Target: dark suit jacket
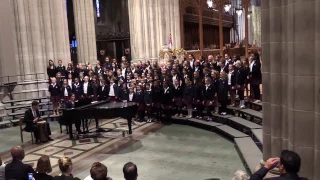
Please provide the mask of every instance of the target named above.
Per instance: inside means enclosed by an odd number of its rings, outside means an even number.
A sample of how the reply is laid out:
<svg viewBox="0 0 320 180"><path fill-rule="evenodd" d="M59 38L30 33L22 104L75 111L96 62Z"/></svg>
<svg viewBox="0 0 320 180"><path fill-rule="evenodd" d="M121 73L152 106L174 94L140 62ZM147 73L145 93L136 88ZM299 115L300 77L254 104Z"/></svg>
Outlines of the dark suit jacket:
<svg viewBox="0 0 320 180"><path fill-rule="evenodd" d="M290 174L286 173L288 174L283 174L278 177L271 178L265 179L268 180L308 180L305 178L301 178L296 174ZM268 172L269 171L265 168L263 167L261 168L255 173L250 177L250 180L263 180L263 179L266 175Z"/></svg>
<svg viewBox="0 0 320 180"><path fill-rule="evenodd" d="M88 82L87 93L88 97L89 96L93 94L92 90L93 92L92 87L92 86L90 82ZM84 95L84 82L82 85L82 92Z"/></svg>
<svg viewBox="0 0 320 180"><path fill-rule="evenodd" d="M118 91L118 87L115 83L113 86L115 97L118 97L119 96ZM107 93L107 96L109 96L110 89L110 85L107 85L106 87L107 91L106 89Z"/></svg>
<svg viewBox="0 0 320 180"><path fill-rule="evenodd" d="M33 121L35 118L33 115L31 108L30 108L26 111L25 112L24 117L24 121L26 125L25 129L27 132L33 129L32 127L34 123L35 124ZM40 113L39 110L36 110L36 113L37 117L40 117Z"/></svg>
<svg viewBox="0 0 320 180"><path fill-rule="evenodd" d="M214 97L214 87L211 85L210 84L208 88L205 87L207 86L203 86L202 89L202 100L206 100L213 101Z"/></svg>
<svg viewBox="0 0 320 180"><path fill-rule="evenodd" d="M67 90L69 98L70 97L72 93L72 90L70 86L68 84L66 87L62 86L60 92L60 97L63 98L64 96L64 92L66 88Z"/></svg>
<svg viewBox="0 0 320 180"><path fill-rule="evenodd" d="M220 67L220 72L222 69L225 73L229 73L229 72L227 64L223 69L221 68Z"/></svg>
<svg viewBox="0 0 320 180"><path fill-rule="evenodd" d="M53 180L81 180L78 178L74 178L70 176L66 176L62 175L61 176L57 176L53 177Z"/></svg>
<svg viewBox="0 0 320 180"><path fill-rule="evenodd" d="M12 162L11 162L5 166L5 176L6 180L12 180L10 179L19 180L28 180L28 173L34 173L34 169L29 165L23 163L23 162L16 160L12 160Z"/></svg>
<svg viewBox="0 0 320 180"><path fill-rule="evenodd" d="M81 84L79 82L79 85L77 86L74 84L73 83L72 91L75 95L76 97L80 97L83 93L83 88Z"/></svg>
<svg viewBox="0 0 320 180"><path fill-rule="evenodd" d="M33 176L35 180L53 180L53 177L49 175L42 173L35 173Z"/></svg>
<svg viewBox="0 0 320 180"><path fill-rule="evenodd" d="M255 61L252 67L252 72L250 72L251 77L252 75L251 79L251 83L254 84L261 84L262 77L261 68L261 64L259 60L255 60Z"/></svg>
<svg viewBox="0 0 320 180"><path fill-rule="evenodd" d="M98 88L97 95L100 97L97 99L102 100L106 100L108 96L108 86L105 86L103 90L102 91L102 86L99 86Z"/></svg>
<svg viewBox="0 0 320 180"><path fill-rule="evenodd" d="M65 107L66 109L70 109L75 108L75 102L73 103L70 101L69 101L65 103Z"/></svg>

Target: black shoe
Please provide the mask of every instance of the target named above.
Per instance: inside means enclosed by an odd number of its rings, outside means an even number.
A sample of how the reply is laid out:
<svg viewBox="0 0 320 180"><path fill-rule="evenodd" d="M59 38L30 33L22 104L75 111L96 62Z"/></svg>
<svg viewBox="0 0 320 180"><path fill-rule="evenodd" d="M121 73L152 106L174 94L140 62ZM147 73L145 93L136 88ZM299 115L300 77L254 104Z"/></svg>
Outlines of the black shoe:
<svg viewBox="0 0 320 180"><path fill-rule="evenodd" d="M41 141L37 139L35 140L35 144L41 144Z"/></svg>
<svg viewBox="0 0 320 180"><path fill-rule="evenodd" d="M55 140L50 137L48 137L49 142L50 141L54 141Z"/></svg>

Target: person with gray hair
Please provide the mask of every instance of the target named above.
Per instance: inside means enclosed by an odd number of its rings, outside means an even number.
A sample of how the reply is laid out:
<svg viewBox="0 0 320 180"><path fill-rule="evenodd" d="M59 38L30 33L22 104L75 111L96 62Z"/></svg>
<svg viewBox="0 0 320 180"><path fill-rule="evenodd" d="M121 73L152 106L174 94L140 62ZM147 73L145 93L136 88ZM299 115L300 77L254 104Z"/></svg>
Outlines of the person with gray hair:
<svg viewBox="0 0 320 180"><path fill-rule="evenodd" d="M34 170L30 165L26 164L25 164L21 161L23 160L25 156L24 149L20 146L15 146L11 148L11 150L12 162L8 163L5 167L5 173L6 179L11 179L28 180L28 174L30 173L34 174Z"/></svg>
<svg viewBox="0 0 320 180"><path fill-rule="evenodd" d="M234 173L235 176L231 179L234 180L248 180L249 178L248 174L245 172L241 170L239 170Z"/></svg>
<svg viewBox="0 0 320 180"><path fill-rule="evenodd" d="M5 165L6 164L2 163L2 160L0 156L0 180L5 180Z"/></svg>

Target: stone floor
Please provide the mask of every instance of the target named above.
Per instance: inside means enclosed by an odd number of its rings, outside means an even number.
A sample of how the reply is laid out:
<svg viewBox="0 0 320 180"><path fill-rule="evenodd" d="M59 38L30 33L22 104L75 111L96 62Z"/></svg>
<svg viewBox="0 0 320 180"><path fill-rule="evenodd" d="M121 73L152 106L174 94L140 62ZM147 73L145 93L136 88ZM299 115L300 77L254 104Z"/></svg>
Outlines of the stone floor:
<svg viewBox="0 0 320 180"><path fill-rule="evenodd" d="M111 156L100 161L108 167L108 173L111 178L116 179L123 179L122 168L125 163L131 161L135 163L138 167L139 180L156 180L160 179L175 180L197 180L213 178L219 178L222 180L228 180L232 179L234 172L239 169L244 171L244 167L237 153L233 144L215 133L187 126L179 125L170 125L172 126L167 126L154 133L149 134L139 141ZM82 179L86 177L89 173L90 168L88 168L79 173L75 172L76 176Z"/></svg>
<svg viewBox="0 0 320 180"><path fill-rule="evenodd" d="M55 141L40 145L31 145L30 140L30 134L24 133L25 143L23 143L26 150L26 157L24 162L36 167L36 161L40 156L45 154L50 156L53 169L52 175L60 174L57 165L57 158L64 156L71 157L74 163L74 169L73 174L83 180L87 175L88 177L91 164L97 161L103 162L108 168L110 177L114 179L123 179L122 168L125 163L131 161L138 165L139 180L176 179L193 180L208 179L210 178L231 179L235 171L239 169L244 171L244 167L232 143L215 133L188 126L180 125L163 126L159 124L154 124L136 123L134 126L134 135L123 138L120 132L116 133L106 133L104 138L90 138L80 141L70 141L64 132L61 136L58 122L50 122ZM18 126L0 130L0 153L5 163L11 160L8 151L14 145L21 144L19 130ZM127 125L125 120L117 119L103 120L102 126L106 128L113 128Z"/></svg>

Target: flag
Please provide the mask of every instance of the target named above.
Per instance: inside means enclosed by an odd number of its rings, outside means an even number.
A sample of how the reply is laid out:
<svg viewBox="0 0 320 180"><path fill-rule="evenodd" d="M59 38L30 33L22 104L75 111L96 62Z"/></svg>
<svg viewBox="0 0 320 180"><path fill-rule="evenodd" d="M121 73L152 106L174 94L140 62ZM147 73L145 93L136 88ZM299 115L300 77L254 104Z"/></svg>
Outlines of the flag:
<svg viewBox="0 0 320 180"><path fill-rule="evenodd" d="M170 32L169 44L169 48L172 49L172 37Z"/></svg>

